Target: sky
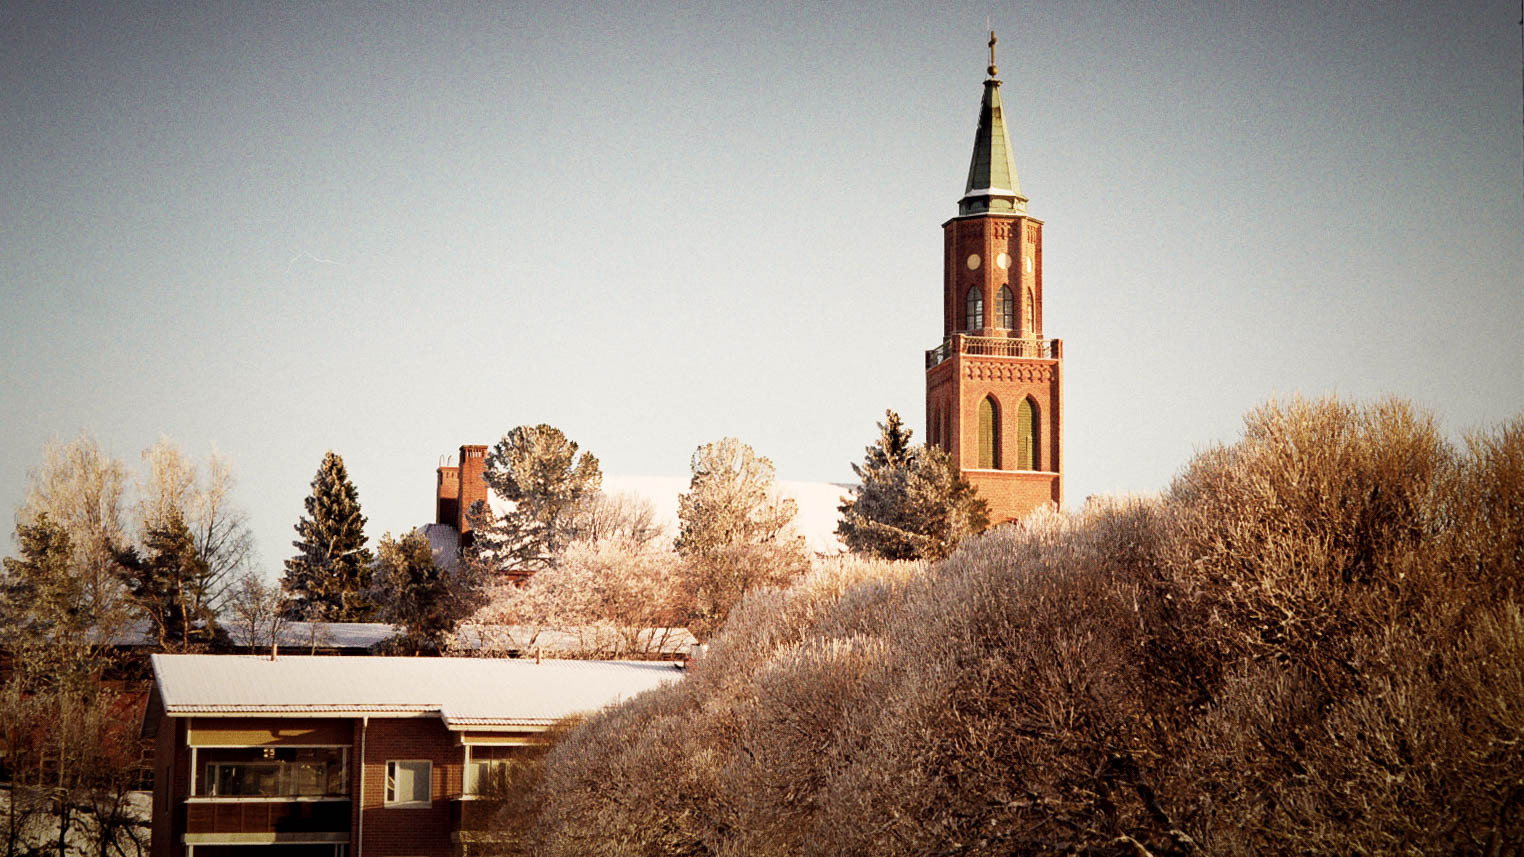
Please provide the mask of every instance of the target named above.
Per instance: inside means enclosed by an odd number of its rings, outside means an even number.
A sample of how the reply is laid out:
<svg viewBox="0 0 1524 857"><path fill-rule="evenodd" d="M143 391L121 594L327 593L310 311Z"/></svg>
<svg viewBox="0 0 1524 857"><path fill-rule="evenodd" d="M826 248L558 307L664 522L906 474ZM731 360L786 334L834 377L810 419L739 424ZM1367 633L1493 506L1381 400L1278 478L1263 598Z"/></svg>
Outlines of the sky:
<svg viewBox="0 0 1524 857"><path fill-rule="evenodd" d="M142 451L166 435L198 459L216 449L232 462L265 573L277 574L324 451L338 451L357 487L372 539L432 520L435 467L464 443L492 443L517 424L551 423L597 456L608 474L682 476L697 445L734 435L772 459L781 479L846 482L889 407L924 436L924 351L940 343L942 223L955 214L967 171L993 24L1014 158L1031 215L1045 222L1045 334L1065 340L1065 497L1164 490L1194 452L1239 436L1244 412L1274 396L1402 397L1434 413L1453 438L1524 413L1524 155L1521 151L1520 9L1516 2L612 3L5 3L0 12L0 506L15 509L46 443L87 432L135 471Z"/></svg>

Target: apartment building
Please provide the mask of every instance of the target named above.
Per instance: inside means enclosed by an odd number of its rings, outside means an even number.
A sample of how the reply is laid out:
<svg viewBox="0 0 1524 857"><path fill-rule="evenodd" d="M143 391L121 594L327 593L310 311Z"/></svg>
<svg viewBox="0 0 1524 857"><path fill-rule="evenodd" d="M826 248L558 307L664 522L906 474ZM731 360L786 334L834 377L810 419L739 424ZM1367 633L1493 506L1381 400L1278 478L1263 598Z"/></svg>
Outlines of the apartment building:
<svg viewBox="0 0 1524 857"><path fill-rule="evenodd" d="M151 857L469 857L488 834L489 784L502 781L508 767L537 753L548 729L567 715L589 713L682 678L674 663L445 658L182 655L158 654L151 659L155 684L145 725L156 745Z"/></svg>

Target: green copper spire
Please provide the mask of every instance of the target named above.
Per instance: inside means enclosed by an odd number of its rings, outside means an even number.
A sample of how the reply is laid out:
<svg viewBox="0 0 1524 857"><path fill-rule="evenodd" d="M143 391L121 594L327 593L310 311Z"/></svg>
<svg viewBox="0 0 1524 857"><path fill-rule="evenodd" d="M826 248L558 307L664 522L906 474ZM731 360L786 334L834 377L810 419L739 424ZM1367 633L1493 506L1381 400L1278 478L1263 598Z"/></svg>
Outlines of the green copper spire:
<svg viewBox="0 0 1524 857"><path fill-rule="evenodd" d="M994 55L996 38L992 30L989 43L990 53L989 77L986 81L965 193L959 204L959 215L990 213L1025 213L1027 200L1021 193L1003 113Z"/></svg>

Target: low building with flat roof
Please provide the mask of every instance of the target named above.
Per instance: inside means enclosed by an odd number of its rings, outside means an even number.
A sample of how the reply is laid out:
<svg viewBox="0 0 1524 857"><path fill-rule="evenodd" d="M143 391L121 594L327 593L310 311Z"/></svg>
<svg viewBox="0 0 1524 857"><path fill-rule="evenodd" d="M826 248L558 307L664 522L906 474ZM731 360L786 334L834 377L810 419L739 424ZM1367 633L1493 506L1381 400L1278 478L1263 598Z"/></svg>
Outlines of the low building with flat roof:
<svg viewBox="0 0 1524 857"><path fill-rule="evenodd" d="M566 717L596 711L680 679L684 673L672 663L442 658L155 654L151 659L155 686L145 724L155 743L152 857L468 857L486 819L478 798L502 769L539 751L548 729Z"/></svg>

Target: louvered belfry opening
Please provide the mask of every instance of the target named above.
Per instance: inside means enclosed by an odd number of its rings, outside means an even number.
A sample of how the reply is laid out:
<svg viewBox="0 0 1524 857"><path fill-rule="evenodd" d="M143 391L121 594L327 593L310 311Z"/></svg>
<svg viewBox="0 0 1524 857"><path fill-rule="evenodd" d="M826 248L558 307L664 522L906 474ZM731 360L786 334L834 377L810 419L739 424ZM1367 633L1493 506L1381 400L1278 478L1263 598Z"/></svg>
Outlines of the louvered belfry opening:
<svg viewBox="0 0 1524 857"><path fill-rule="evenodd" d="M1040 423L1037 404L1029 397L1023 399L1018 407L1017 418L1017 469L1033 471L1039 470L1037 453L1039 446Z"/></svg>
<svg viewBox="0 0 1524 857"><path fill-rule="evenodd" d="M978 467L982 469L1000 469L999 456L999 419L998 406L993 397L989 396L980 401L978 413L979 438L978 445Z"/></svg>

